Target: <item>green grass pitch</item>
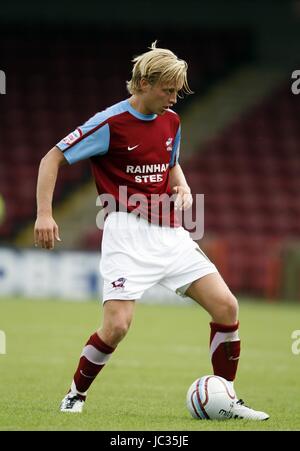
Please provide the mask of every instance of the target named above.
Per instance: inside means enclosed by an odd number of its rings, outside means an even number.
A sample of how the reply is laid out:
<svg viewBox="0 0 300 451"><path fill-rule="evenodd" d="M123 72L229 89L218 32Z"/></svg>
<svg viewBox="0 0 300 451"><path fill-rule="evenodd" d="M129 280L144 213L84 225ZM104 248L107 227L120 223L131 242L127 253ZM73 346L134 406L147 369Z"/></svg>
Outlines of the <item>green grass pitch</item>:
<svg viewBox="0 0 300 451"><path fill-rule="evenodd" d="M299 392L300 368L300 356L292 353L292 331L300 329L300 306L295 304L255 302L240 301L240 312L242 353L235 387L239 396L255 409L267 411L271 417L267 422L251 422L243 420L211 421L194 420L185 408L185 398L188 387L198 377L212 372L208 353L209 315L198 306L165 306L137 304L134 321L128 335L120 345L110 361L91 387L83 414L61 414L58 408L71 380L82 348L89 335L95 331L101 320L102 309L97 302L75 303L52 301L32 301L21 299L0 299L0 329L6 333L7 354L0 354L0 430L71 430L140 431L269 430L300 430Z"/></svg>

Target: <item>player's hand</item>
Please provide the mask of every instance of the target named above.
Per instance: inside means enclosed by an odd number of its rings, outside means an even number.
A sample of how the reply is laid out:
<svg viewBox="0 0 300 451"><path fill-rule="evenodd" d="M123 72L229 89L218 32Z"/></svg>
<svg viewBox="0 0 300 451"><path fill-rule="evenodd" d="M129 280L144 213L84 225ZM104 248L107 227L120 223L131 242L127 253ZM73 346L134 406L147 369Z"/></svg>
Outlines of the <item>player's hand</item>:
<svg viewBox="0 0 300 451"><path fill-rule="evenodd" d="M34 232L34 242L36 247L40 246L45 249L54 249L54 242L56 238L57 241L61 241L59 236L59 232L58 227L52 216L38 216L35 223Z"/></svg>
<svg viewBox="0 0 300 451"><path fill-rule="evenodd" d="M188 187L180 186L176 186L172 188L172 190L173 194L177 194L175 201L175 209L184 210L188 209L192 206L193 200L190 189Z"/></svg>

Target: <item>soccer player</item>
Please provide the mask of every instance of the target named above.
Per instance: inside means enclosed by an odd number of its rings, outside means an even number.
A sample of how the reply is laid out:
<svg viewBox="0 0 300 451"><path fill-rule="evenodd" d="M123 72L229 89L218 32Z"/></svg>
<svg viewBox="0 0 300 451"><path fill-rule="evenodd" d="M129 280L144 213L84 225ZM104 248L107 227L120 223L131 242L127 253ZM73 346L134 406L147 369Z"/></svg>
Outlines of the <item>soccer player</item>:
<svg viewBox="0 0 300 451"><path fill-rule="evenodd" d="M179 58L170 50L158 48L154 42L148 52L134 58L131 80L127 84L130 97L98 113L63 139L45 155L40 164L37 187L37 219L35 225L35 244L47 249L53 249L55 239L60 241L58 227L52 216L52 199L59 167L66 163L73 164L84 159L90 159L98 193L110 195L116 204L105 220L103 236L100 269L104 281L103 294L103 326L91 335L84 347L68 393L62 401L60 409L64 412L81 412L87 395L88 388L106 364L119 343L127 333L134 313L135 300L140 299L145 290L157 283L193 299L211 315L210 353L214 373L228 380L232 387L236 374L240 351L238 312L238 303L213 264L205 255L176 218L176 208L183 211L192 205L191 191L179 163L180 136L181 132L179 116L171 109L181 93L191 94L187 79L187 63ZM233 417L260 420L268 419L268 414L251 409L236 397L232 407ZM175 201L169 203L168 209L160 205L156 195L175 196ZM142 200L138 215L135 210L136 204L130 201L130 196L138 195ZM126 188L125 196L119 188Z"/></svg>

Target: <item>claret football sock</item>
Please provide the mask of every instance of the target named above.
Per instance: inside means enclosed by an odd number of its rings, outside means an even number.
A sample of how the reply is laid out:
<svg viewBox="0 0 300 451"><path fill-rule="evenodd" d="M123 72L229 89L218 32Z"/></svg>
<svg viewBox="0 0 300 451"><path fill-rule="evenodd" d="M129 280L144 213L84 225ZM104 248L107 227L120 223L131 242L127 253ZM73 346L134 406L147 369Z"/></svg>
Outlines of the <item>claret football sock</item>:
<svg viewBox="0 0 300 451"><path fill-rule="evenodd" d="M83 349L77 369L74 376L70 391L77 394L84 401L87 393L86 393L91 384L101 370L106 364L115 348L109 346L101 340L97 333L94 333L89 339Z"/></svg>
<svg viewBox="0 0 300 451"><path fill-rule="evenodd" d="M210 352L213 369L215 375L223 377L228 381L234 381L236 374L240 353L240 341L238 331L239 323L232 325L224 325L211 322L210 325L211 329L210 342Z"/></svg>

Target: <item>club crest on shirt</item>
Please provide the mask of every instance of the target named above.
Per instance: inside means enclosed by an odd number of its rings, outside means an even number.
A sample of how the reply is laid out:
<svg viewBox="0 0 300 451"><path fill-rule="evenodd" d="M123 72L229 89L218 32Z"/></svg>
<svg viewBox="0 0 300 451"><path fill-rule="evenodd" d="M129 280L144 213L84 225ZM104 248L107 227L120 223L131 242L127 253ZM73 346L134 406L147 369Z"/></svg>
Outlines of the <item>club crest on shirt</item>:
<svg viewBox="0 0 300 451"><path fill-rule="evenodd" d="M126 278L120 277L122 278L117 279L116 281L112 282L111 283L113 287L114 288L121 289L119 288L124 288L124 283L125 285Z"/></svg>
<svg viewBox="0 0 300 451"><path fill-rule="evenodd" d="M167 151L172 151L172 146L173 138L169 137L166 142Z"/></svg>
<svg viewBox="0 0 300 451"><path fill-rule="evenodd" d="M70 145L75 141L82 136L82 133L80 129L76 129L76 130L72 132L64 138L62 140L63 143Z"/></svg>

